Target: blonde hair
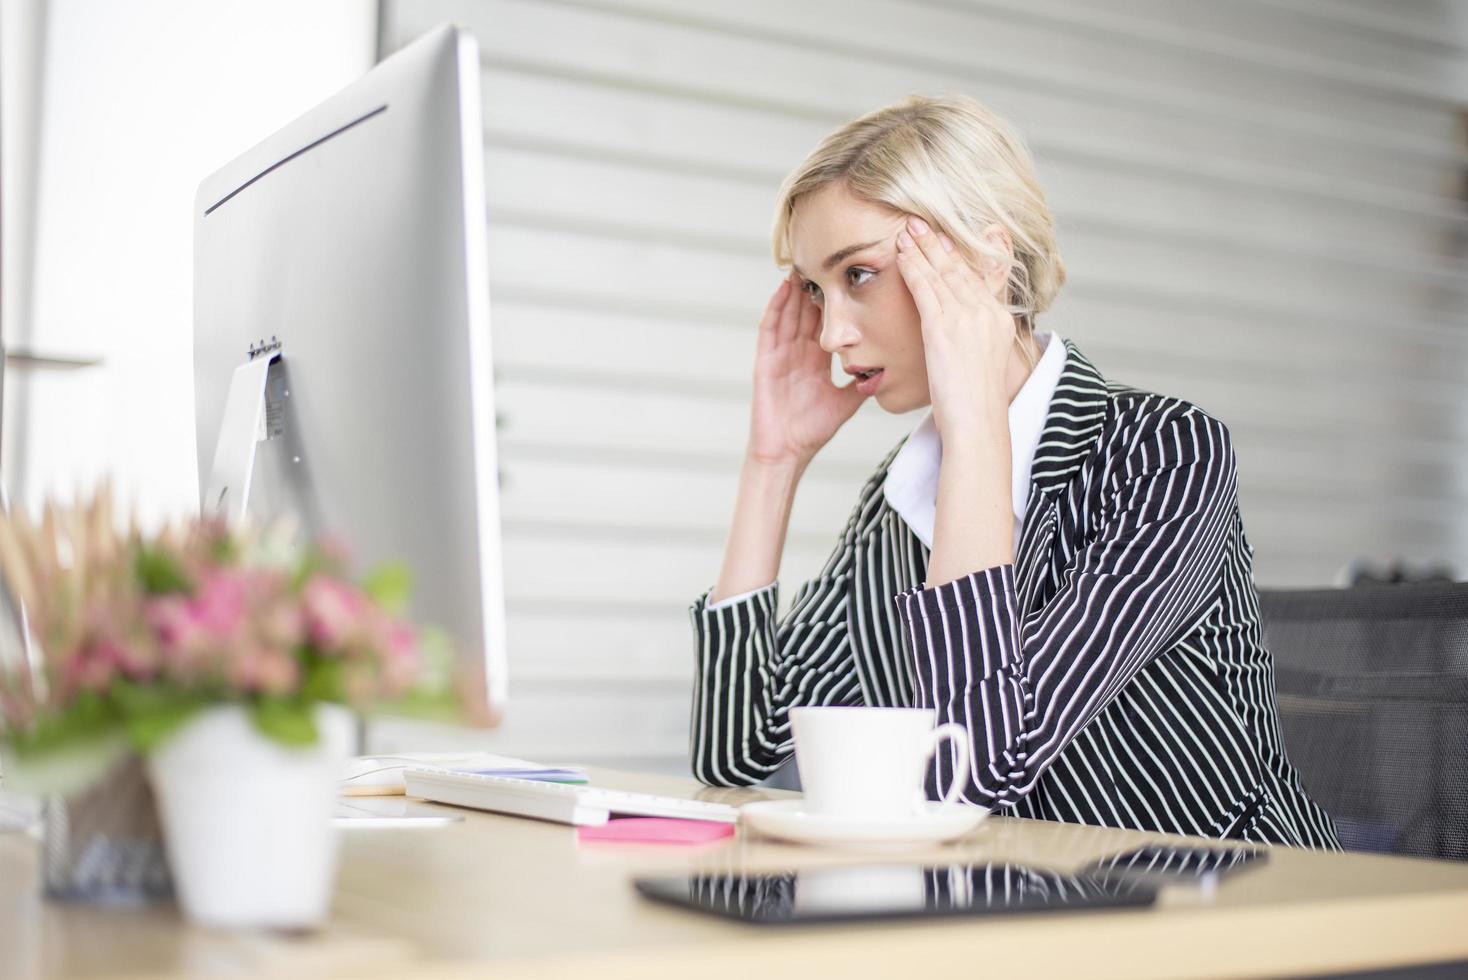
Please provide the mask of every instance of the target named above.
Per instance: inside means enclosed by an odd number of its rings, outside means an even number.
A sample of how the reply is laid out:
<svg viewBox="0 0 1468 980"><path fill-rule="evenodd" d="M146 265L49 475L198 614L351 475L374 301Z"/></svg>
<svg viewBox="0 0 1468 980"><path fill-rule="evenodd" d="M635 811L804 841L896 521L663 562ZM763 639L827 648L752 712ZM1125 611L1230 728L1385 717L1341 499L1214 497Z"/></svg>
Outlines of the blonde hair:
<svg viewBox="0 0 1468 980"><path fill-rule="evenodd" d="M948 233L960 255L975 263L981 257L1007 265L1010 312L1019 319L1022 342L1033 330L1035 316L1049 307L1065 279L1065 269L1055 241L1052 216L1035 175L1032 157L1020 135L1007 121L970 96L912 97L866 114L830 133L781 184L772 237L775 264L783 267L793 263L788 239L793 208L802 196L841 180L855 197L920 217ZM981 231L995 221L1008 231L1014 257L983 240ZM1032 345L1022 343L1028 358Z"/></svg>

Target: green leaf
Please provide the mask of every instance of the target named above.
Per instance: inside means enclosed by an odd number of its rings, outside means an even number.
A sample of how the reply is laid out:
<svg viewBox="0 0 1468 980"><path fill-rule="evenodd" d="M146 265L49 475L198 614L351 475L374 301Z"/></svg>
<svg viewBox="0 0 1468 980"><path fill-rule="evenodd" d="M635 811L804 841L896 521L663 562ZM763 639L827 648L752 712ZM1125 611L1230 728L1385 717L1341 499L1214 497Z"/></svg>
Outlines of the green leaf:
<svg viewBox="0 0 1468 980"><path fill-rule="evenodd" d="M250 705L250 714L257 729L268 737L287 746L306 747L316 743L318 735L313 716L311 702L294 699L274 698L262 698Z"/></svg>
<svg viewBox="0 0 1468 980"><path fill-rule="evenodd" d="M413 588L413 576L410 568L403 562L388 562L377 566L366 576L362 584L363 590L375 603L391 614L397 616L406 615Z"/></svg>
<svg viewBox="0 0 1468 980"><path fill-rule="evenodd" d="M236 563L240 556L240 547L233 534L223 532L210 543L209 551L210 556L218 565L231 565Z"/></svg>
<svg viewBox="0 0 1468 980"><path fill-rule="evenodd" d="M154 595L191 591L191 584L187 577L171 555L162 550L146 547L139 548L135 561L135 572L146 593Z"/></svg>
<svg viewBox="0 0 1468 980"><path fill-rule="evenodd" d="M100 736L69 741L41 748L20 749L14 745L0 745L0 767L4 771L6 788L17 792L39 796L54 795L67 796L85 789L99 778L130 750L127 741L119 730Z"/></svg>
<svg viewBox="0 0 1468 980"><path fill-rule="evenodd" d="M345 702L345 665L340 659L322 657L313 651L303 650L298 653L303 666L303 677L299 694L300 699L308 702L321 701Z"/></svg>
<svg viewBox="0 0 1468 980"><path fill-rule="evenodd" d="M202 705L197 702L188 702L181 700L153 713L128 718L126 727L131 741L137 750L144 753L150 752L159 747L191 718Z"/></svg>
<svg viewBox="0 0 1468 980"><path fill-rule="evenodd" d="M157 748L189 720L207 701L202 693L163 686L119 682L114 685L112 696L118 706L133 745L141 752L147 753Z"/></svg>
<svg viewBox="0 0 1468 980"><path fill-rule="evenodd" d="M70 705L58 712L41 715L28 730L11 733L8 738L17 753L38 753L67 748L82 743L119 735L121 731L121 718L111 705L94 691L82 691Z"/></svg>
<svg viewBox="0 0 1468 980"><path fill-rule="evenodd" d="M22 792L65 795L80 790L97 778L128 749L123 723L116 708L96 692L84 691L66 708L42 716L27 730L7 732L2 742L6 783Z"/></svg>

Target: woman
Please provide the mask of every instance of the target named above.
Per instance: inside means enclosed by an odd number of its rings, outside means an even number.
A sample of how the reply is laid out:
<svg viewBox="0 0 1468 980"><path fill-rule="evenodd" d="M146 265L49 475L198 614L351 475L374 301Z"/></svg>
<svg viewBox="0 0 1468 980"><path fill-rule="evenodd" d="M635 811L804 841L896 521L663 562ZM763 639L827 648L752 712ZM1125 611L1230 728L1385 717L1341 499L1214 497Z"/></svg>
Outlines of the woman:
<svg viewBox="0 0 1468 980"><path fill-rule="evenodd" d="M745 785L771 775L793 752L788 711L803 705L928 706L970 731L971 775L963 799L1022 816L1318 847L1340 847L1330 820L1305 792L1280 740L1271 660L1262 642L1257 596L1236 497L1236 464L1227 428L1188 402L1111 384L1072 343L1034 328L1065 279L1049 213L1025 146L1007 123L970 98L911 98L856 120L829 136L782 186L773 239L776 264L794 266L773 296L759 326L750 435L719 582L690 609L698 645L692 737L693 772L709 785ZM796 486L809 461L869 396L894 414L932 405L922 424L887 456L864 486L832 556L777 624L775 579ZM929 797L948 784L953 761L940 755L928 776ZM829 381L832 354L855 379L841 388Z"/></svg>

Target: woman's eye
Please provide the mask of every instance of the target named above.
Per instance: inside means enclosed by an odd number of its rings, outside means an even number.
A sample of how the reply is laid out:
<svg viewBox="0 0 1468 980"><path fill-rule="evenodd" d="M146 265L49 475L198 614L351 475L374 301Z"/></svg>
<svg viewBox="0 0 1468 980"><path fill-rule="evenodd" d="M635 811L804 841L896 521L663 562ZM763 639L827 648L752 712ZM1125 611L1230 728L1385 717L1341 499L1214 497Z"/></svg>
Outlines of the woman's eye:
<svg viewBox="0 0 1468 980"><path fill-rule="evenodd" d="M859 281L853 281L852 277L860 276L867 277L875 275L874 271L854 267L847 270L848 280L852 286L859 286L867 280L863 278ZM812 281L807 280L803 284L803 288L812 301L819 302L821 290L819 286Z"/></svg>

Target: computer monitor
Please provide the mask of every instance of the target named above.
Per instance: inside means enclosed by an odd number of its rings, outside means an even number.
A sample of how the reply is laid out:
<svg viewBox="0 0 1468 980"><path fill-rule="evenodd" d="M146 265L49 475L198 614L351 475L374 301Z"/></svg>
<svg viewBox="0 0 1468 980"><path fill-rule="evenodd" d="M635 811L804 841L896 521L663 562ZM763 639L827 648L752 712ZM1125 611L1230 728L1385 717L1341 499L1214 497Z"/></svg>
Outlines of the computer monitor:
<svg viewBox="0 0 1468 980"><path fill-rule="evenodd" d="M414 571L413 618L445 629L465 653L484 660L484 709L495 718L503 712L508 692L491 351L479 61L476 41L458 29L442 26L389 57L357 81L202 180L195 200L194 373L197 445L202 508L263 523L290 514L312 535L339 534L360 566L400 559Z"/></svg>

